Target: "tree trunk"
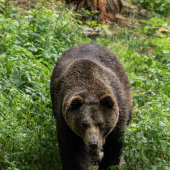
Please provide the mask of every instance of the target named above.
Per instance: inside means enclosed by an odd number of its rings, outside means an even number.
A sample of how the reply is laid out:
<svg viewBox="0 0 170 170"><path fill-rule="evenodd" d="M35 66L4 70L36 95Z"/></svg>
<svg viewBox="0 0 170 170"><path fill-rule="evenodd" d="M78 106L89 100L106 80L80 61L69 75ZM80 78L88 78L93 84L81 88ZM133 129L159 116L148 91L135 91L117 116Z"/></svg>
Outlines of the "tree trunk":
<svg viewBox="0 0 170 170"><path fill-rule="evenodd" d="M99 23L105 24L107 21L112 22L116 22L116 14L120 13L121 9L122 9L122 5L121 0L84 0L84 8L91 11L95 11L95 10L99 11L100 16L98 20Z"/></svg>
<svg viewBox="0 0 170 170"><path fill-rule="evenodd" d="M120 19L126 19L122 14L122 13L131 14L135 14L146 17L148 14L148 12L146 10L140 9L136 6L128 2L126 1L128 0L65 0L67 4L74 3L72 4L77 4L76 11L79 6L80 3L84 3L83 4L84 9L91 11L98 11L100 16L99 15L98 23L100 23L104 24L107 22L117 22L119 18Z"/></svg>

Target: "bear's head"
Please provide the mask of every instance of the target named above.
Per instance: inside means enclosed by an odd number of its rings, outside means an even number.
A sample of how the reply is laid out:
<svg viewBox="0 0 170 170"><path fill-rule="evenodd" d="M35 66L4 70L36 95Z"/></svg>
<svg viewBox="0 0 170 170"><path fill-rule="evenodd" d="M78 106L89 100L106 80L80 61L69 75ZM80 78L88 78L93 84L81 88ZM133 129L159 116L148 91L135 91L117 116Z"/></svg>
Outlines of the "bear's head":
<svg viewBox="0 0 170 170"><path fill-rule="evenodd" d="M110 81L107 77L103 70L103 68L96 63L87 59L80 59L82 60L77 60L72 63L67 69L63 78L62 90L63 91L59 92L63 94L62 111L64 118L71 130L75 132L78 136L82 138L89 151L98 151L102 148L106 138L110 132L114 129L118 121L119 115L119 109L118 104L112 90L110 86Z"/></svg>
<svg viewBox="0 0 170 170"><path fill-rule="evenodd" d="M111 94L105 94L99 97L94 94L93 94L88 91L82 91L82 92L65 97L63 105L63 115L66 121L69 126L76 134L82 138L89 151L98 151L102 148L106 138L111 131L113 130L117 123L118 122L119 112L118 106L114 96Z"/></svg>

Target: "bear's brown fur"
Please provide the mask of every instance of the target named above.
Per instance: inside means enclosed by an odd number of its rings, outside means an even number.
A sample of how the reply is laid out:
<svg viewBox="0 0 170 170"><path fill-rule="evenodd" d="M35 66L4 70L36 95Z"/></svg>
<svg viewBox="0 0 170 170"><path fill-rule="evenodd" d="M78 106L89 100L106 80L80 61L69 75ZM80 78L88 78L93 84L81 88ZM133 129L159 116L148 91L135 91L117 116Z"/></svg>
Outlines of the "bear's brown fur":
<svg viewBox="0 0 170 170"><path fill-rule="evenodd" d="M112 165L118 165L120 161L120 157L124 134L124 130L128 125L132 116L132 106L131 102L130 85L125 70L115 54L114 54L109 50L104 47L91 43L76 46L65 52L57 62L51 78L51 95L54 117L56 118L57 128L57 135L61 160L63 168L63 170L89 170L89 152L98 153L103 147L104 156L99 165L99 170L105 170Z"/></svg>

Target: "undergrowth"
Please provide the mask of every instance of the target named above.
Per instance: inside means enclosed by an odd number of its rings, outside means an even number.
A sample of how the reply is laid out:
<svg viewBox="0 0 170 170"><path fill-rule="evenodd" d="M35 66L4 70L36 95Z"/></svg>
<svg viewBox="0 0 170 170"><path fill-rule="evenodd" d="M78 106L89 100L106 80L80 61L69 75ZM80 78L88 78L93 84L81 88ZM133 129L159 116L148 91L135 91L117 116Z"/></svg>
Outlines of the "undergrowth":
<svg viewBox="0 0 170 170"><path fill-rule="evenodd" d="M87 38L80 32L81 27L75 22L73 11L65 9L65 6L61 3L51 4L51 10L47 9L43 3L36 4L35 9L26 10L18 9L8 4L7 8L4 13L0 14L0 169L9 169L13 170L26 169L52 169L61 169L58 152L55 123L53 116L52 117L51 103L49 91L50 78L55 64L59 56L67 49L78 44L89 42Z"/></svg>
<svg viewBox="0 0 170 170"><path fill-rule="evenodd" d="M91 41L81 32L81 27L75 20L73 11L66 8L60 3L55 4L49 2L48 5L44 3L37 3L34 9L26 10L20 10L10 5L5 6L4 1L0 1L0 7L3 7L3 11L0 15L0 169L4 170L9 169L9 170L34 169L38 170L55 169L60 170L61 168L58 152L58 146L56 136L55 122L52 114L49 90L50 78L52 71L57 60L63 52L73 46ZM132 91L134 110L133 121L126 131L124 158L126 159L126 164L123 169L136 170L170 170L170 111L169 107L170 103L170 49L169 28L165 23L160 20L163 25L157 25L157 21L151 20L147 22L143 21L143 23L150 24L143 29L137 28L127 29L112 36L96 38L95 43L102 45L110 49L118 56L125 67L132 87ZM157 31L160 26L164 28L163 32Z"/></svg>
<svg viewBox="0 0 170 170"><path fill-rule="evenodd" d="M169 170L170 168L170 120L170 72L170 39L166 34L160 37L158 34L146 34L142 28L136 28L123 31L112 36L102 38L98 38L95 42L108 48L118 55L121 61L125 67L132 87L133 104L134 108L133 120L131 124L127 129L123 156L126 160L126 164L123 169L134 170Z"/></svg>
<svg viewBox="0 0 170 170"><path fill-rule="evenodd" d="M166 16L170 14L169 8L170 4L170 0L130 0L128 1L132 2L140 7L144 8L148 10L153 11L162 15L165 15Z"/></svg>

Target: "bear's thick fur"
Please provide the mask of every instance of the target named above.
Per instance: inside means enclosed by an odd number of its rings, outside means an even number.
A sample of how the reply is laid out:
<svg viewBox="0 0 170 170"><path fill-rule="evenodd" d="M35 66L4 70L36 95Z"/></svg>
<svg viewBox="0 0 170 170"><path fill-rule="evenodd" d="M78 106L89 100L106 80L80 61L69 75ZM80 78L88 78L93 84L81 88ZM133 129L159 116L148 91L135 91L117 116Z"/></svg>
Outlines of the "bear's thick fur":
<svg viewBox="0 0 170 170"><path fill-rule="evenodd" d="M76 46L63 53L61 57L57 62L51 78L51 95L54 117L56 118L57 128L57 135L61 160L63 168L63 170L89 170L89 153L92 152L96 154L103 148L104 156L99 165L99 170L105 170L110 166L115 165L119 165L124 133L124 129L128 126L132 116L132 105L131 100L130 85L124 68L118 59L116 55L104 47L91 43Z"/></svg>

